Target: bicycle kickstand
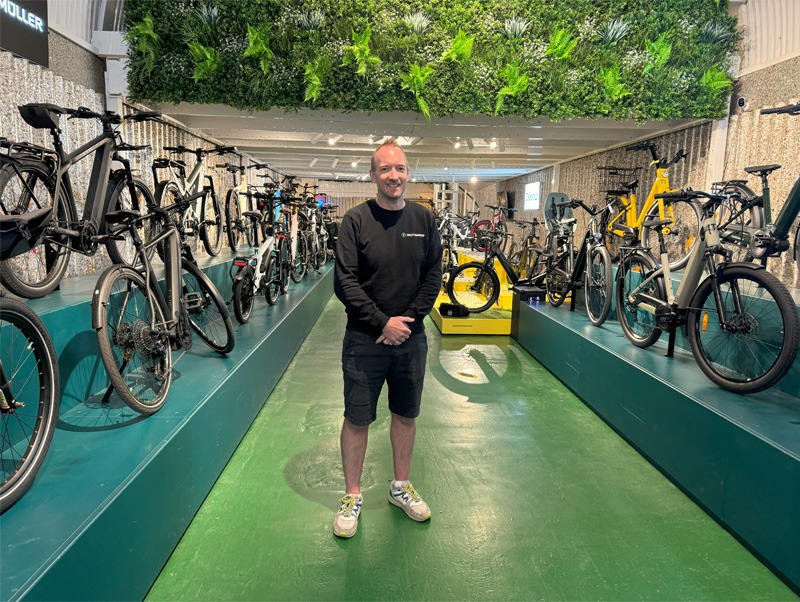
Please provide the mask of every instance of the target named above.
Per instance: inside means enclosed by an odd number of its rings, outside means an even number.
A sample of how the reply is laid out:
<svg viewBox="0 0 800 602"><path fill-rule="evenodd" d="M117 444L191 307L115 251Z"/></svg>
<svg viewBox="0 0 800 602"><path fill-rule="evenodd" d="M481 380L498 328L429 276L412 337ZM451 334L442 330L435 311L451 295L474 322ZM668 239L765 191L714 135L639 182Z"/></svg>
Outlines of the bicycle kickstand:
<svg viewBox="0 0 800 602"><path fill-rule="evenodd" d="M672 323L668 330L669 339L668 337L668 346L666 356L671 358L674 356L674 352L676 336L676 324Z"/></svg>

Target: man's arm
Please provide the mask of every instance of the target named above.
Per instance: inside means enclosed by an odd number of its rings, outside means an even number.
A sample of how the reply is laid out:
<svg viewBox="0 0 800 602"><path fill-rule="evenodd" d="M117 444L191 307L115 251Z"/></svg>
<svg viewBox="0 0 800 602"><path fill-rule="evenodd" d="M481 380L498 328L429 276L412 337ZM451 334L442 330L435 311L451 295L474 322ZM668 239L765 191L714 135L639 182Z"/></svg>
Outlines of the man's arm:
<svg viewBox="0 0 800 602"><path fill-rule="evenodd" d="M357 275L358 267L358 246L356 225L352 218L346 215L342 222L338 237L335 268L334 293L345 306L348 314L355 316L359 321L378 330L382 330L388 321L389 317L379 310L376 304L365 292L359 283Z"/></svg>
<svg viewBox="0 0 800 602"><path fill-rule="evenodd" d="M427 256L420 276L421 284L419 291L407 310L403 315L412 317L417 320L421 320L430 313L441 290L442 282L442 249L441 238L434 220L430 220L428 230L428 237L429 243Z"/></svg>

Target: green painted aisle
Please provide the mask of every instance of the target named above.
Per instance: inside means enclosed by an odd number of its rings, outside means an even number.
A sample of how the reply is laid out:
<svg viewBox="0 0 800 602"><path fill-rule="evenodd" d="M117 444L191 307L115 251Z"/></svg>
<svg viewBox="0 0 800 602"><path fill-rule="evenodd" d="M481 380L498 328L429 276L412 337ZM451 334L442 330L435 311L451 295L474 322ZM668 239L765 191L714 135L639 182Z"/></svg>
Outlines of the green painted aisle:
<svg viewBox="0 0 800 602"><path fill-rule="evenodd" d="M427 322L430 350L423 413L419 421L412 480L433 509L431 522L416 524L385 499L392 474L385 395L371 431L363 482L364 502L358 532L352 540L335 539L330 528L343 486L337 440L342 419L340 349L344 320L342 307L334 298L326 308L219 479L148 595L148 600L790 600L799 599L747 551L619 437L509 337L440 336L433 323ZM225 420L225 404L220 404L219 420Z"/></svg>

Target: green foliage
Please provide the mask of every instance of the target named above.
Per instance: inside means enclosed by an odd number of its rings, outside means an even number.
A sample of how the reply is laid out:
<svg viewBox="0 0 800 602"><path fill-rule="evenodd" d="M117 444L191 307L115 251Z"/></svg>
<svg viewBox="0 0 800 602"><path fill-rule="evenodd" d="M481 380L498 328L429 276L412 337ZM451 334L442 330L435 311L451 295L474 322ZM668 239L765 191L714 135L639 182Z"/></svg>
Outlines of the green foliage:
<svg viewBox="0 0 800 602"><path fill-rule="evenodd" d="M219 69L220 60L220 56L219 52L212 48L208 48L193 39L188 44L195 66L193 77L195 82L211 77Z"/></svg>
<svg viewBox="0 0 800 602"><path fill-rule="evenodd" d="M664 33L654 42L649 41L651 40L646 40L646 48L649 56L649 60L643 71L643 76L655 69L658 70L664 67L670 58L672 50L672 44L668 38L668 34Z"/></svg>
<svg viewBox="0 0 800 602"><path fill-rule="evenodd" d="M529 82L529 78L524 74L520 73L520 67L516 64L512 63L505 66L502 71L502 75L506 81L506 85L498 91L495 107L495 114L499 114L504 105L506 97L518 96L527 90Z"/></svg>
<svg viewBox="0 0 800 602"><path fill-rule="evenodd" d="M248 36L249 44L242 57L251 57L258 60L262 72L266 75L268 71L270 63L274 55L268 46L266 41L269 29L269 24L263 24L257 28L248 25Z"/></svg>
<svg viewBox="0 0 800 602"><path fill-rule="evenodd" d="M713 66L711 69L705 71L701 77L700 84L710 92L715 95L722 92L726 92L732 87L733 83L732 81L725 72Z"/></svg>
<svg viewBox="0 0 800 602"><path fill-rule="evenodd" d="M463 65L471 58L473 50L474 36L469 36L460 28L456 35L451 42L450 46L441 56L442 61L448 60Z"/></svg>
<svg viewBox="0 0 800 602"><path fill-rule="evenodd" d="M376 56L372 55L369 45L372 31L368 23L366 27L360 34L353 30L352 35L353 44L349 46L344 47L345 54L342 63L344 65L356 64L356 74L365 76L370 66L381 64L381 60Z"/></svg>
<svg viewBox="0 0 800 602"><path fill-rule="evenodd" d="M133 25L125 35L126 41L130 44L133 51L140 54L143 58L145 72L151 72L155 63L156 51L160 37L155 33L153 19L151 12L147 12L143 20Z"/></svg>
<svg viewBox="0 0 800 602"><path fill-rule="evenodd" d="M554 56L557 59L563 60L567 58L574 49L578 42L578 38L573 38L565 29L557 29L550 35L549 44L546 50L546 54Z"/></svg>
<svg viewBox="0 0 800 602"><path fill-rule="evenodd" d="M402 5L386 0L125 0L124 15L130 51L128 82L132 101L220 103L248 110L310 107L350 111L419 111L428 117L471 113L515 115L524 118L547 116L555 120L578 117L646 120L715 117L726 113L730 76L724 71L740 40L736 19L727 13L727 3L710 0L552 0L543 3L526 0L414 0ZM508 66L517 65L520 78L515 79Z"/></svg>
<svg viewBox="0 0 800 602"><path fill-rule="evenodd" d="M319 56L314 61L310 62L305 65L304 78L305 89L304 102L316 103L318 100L323 88L323 81L327 72L330 68L330 61L327 56Z"/></svg>
<svg viewBox="0 0 800 602"><path fill-rule="evenodd" d="M414 95L416 99L418 107L427 120L430 121L430 109L428 103L422 96L423 89L434 70L431 65L426 65L422 68L416 63L411 65L409 73L403 76L401 84L403 89L411 91Z"/></svg>

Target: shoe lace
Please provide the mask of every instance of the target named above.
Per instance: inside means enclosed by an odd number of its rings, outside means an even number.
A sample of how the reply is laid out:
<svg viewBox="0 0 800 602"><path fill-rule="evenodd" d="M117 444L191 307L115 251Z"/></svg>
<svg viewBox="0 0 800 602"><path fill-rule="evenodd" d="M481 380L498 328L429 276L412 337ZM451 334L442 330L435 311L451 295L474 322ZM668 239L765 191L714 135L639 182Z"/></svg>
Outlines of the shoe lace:
<svg viewBox="0 0 800 602"><path fill-rule="evenodd" d="M347 495L341 499L340 513L346 517L350 517L357 513L360 507L360 504L357 496Z"/></svg>
<svg viewBox="0 0 800 602"><path fill-rule="evenodd" d="M408 496L410 502L417 502L422 500L420 494L415 490L413 486L409 483L402 489Z"/></svg>

